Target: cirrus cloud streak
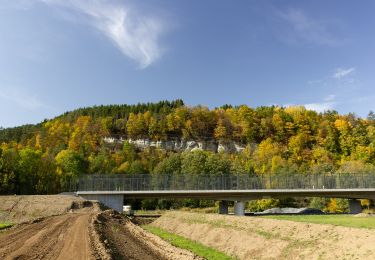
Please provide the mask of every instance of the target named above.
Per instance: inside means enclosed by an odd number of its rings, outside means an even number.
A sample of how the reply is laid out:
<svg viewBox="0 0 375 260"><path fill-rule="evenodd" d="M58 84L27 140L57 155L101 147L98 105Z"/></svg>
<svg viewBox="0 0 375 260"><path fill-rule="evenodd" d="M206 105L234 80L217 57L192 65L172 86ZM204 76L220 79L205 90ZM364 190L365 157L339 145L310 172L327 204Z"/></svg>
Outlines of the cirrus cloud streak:
<svg viewBox="0 0 375 260"><path fill-rule="evenodd" d="M164 51L159 42L161 36L165 31L165 27L161 19L143 14L140 14L138 11L122 2L118 2L99 0L38 0L48 5L64 9L72 12L81 20L85 23L93 27L105 35L124 55L137 62L140 69L144 69L153 63L161 57Z"/></svg>

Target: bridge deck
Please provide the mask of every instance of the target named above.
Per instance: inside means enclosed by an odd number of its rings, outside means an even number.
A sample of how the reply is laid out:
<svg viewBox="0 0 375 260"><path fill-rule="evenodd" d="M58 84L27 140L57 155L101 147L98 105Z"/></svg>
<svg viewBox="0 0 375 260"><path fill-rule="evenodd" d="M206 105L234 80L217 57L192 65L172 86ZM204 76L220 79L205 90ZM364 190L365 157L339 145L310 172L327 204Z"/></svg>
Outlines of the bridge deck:
<svg viewBox="0 0 375 260"><path fill-rule="evenodd" d="M153 190L127 191L123 190L113 191L76 191L77 195L123 195L127 198L191 198L202 199L225 200L245 200L266 198L295 197L324 197L341 198L364 199L364 198L371 199L375 199L375 188L360 188L356 189L269 189L247 190Z"/></svg>
<svg viewBox="0 0 375 260"><path fill-rule="evenodd" d="M99 200L104 204L121 212L124 198L159 198L174 199L185 198L219 200L221 201L220 213L227 212L227 205L223 201L235 201L234 207L237 215L244 215L244 201L265 198L298 197L317 197L359 199L375 199L375 174L315 174L311 175L291 174L262 176L240 175L166 175L144 174L140 175L84 176L78 180L70 183L70 190L87 199ZM361 208L359 201L350 199L351 212L360 212Z"/></svg>

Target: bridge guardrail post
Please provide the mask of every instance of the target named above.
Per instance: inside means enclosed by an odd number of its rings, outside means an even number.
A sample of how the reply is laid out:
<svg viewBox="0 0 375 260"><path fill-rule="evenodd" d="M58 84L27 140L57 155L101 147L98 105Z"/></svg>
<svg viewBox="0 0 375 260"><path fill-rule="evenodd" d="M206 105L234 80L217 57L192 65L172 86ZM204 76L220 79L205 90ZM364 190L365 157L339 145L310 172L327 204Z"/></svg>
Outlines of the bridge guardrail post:
<svg viewBox="0 0 375 260"><path fill-rule="evenodd" d="M365 188L364 175L363 171L362 173L362 177L361 175L362 179L362 188Z"/></svg>

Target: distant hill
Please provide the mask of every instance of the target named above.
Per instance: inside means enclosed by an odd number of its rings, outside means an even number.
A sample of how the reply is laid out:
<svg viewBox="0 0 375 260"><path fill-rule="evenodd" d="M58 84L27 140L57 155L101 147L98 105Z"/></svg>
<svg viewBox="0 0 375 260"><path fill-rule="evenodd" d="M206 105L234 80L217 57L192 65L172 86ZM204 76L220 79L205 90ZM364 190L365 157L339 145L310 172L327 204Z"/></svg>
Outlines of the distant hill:
<svg viewBox="0 0 375 260"><path fill-rule="evenodd" d="M24 141L29 138L38 131L42 129L44 123L55 120L63 120L72 122L81 116L89 116L94 120L101 117L112 117L113 119L126 118L128 117L130 113L143 113L147 111L158 114L159 113L168 113L173 109L185 105L181 99L171 101L162 101L155 103L139 103L135 105L129 105L125 104L119 105L104 105L89 107L79 108L75 110L67 112L53 119L47 120L41 123L33 125L29 124L10 128L0 129L0 142L5 142L14 141L19 142Z"/></svg>
<svg viewBox="0 0 375 260"><path fill-rule="evenodd" d="M319 113L300 106L290 107L266 106L252 108L246 105L234 106L228 104L212 109L202 106L186 106L182 100L132 105L117 105L97 106L77 109L34 125L27 125L0 130L0 193L52 193L65 190L71 179L83 174L139 174L143 173L162 174L253 174L257 175L295 173L301 174L312 173L352 172L365 173L375 172L375 122L373 114L366 118L359 118L352 114L341 115L335 111ZM115 140L111 137L121 138L122 142L111 145L105 140ZM181 149L159 149L171 145L180 145ZM136 144L157 143L162 145L146 145L139 150ZM195 141L195 152L186 148ZM225 147L233 146L233 149L219 149L218 145ZM212 145L213 149L204 149L205 144Z"/></svg>

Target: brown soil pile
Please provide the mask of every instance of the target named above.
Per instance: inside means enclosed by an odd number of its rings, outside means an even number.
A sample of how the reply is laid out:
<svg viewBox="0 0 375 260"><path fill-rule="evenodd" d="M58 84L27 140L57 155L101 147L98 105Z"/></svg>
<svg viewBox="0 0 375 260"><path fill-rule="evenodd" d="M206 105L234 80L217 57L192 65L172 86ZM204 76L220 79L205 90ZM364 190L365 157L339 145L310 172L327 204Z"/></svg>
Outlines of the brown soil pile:
<svg viewBox="0 0 375 260"><path fill-rule="evenodd" d="M58 215L84 207L91 207L82 198L64 195L44 195L22 196L0 196L0 223L20 223L30 221L35 219L49 216Z"/></svg>
<svg viewBox="0 0 375 260"><path fill-rule="evenodd" d="M375 230L363 229L317 224L304 223L289 221L268 219L255 217L243 217L213 214L188 213L184 212L168 212L151 224L153 225L196 241L242 259L363 259L374 259L375 253Z"/></svg>
<svg viewBox="0 0 375 260"><path fill-rule="evenodd" d="M108 251L113 259L136 259L140 260L167 259L176 259L180 260L189 259L201 259L190 252L173 246L158 237L153 235L132 223L129 219L118 214L110 210L108 210L98 215L95 225L101 241L105 244Z"/></svg>

